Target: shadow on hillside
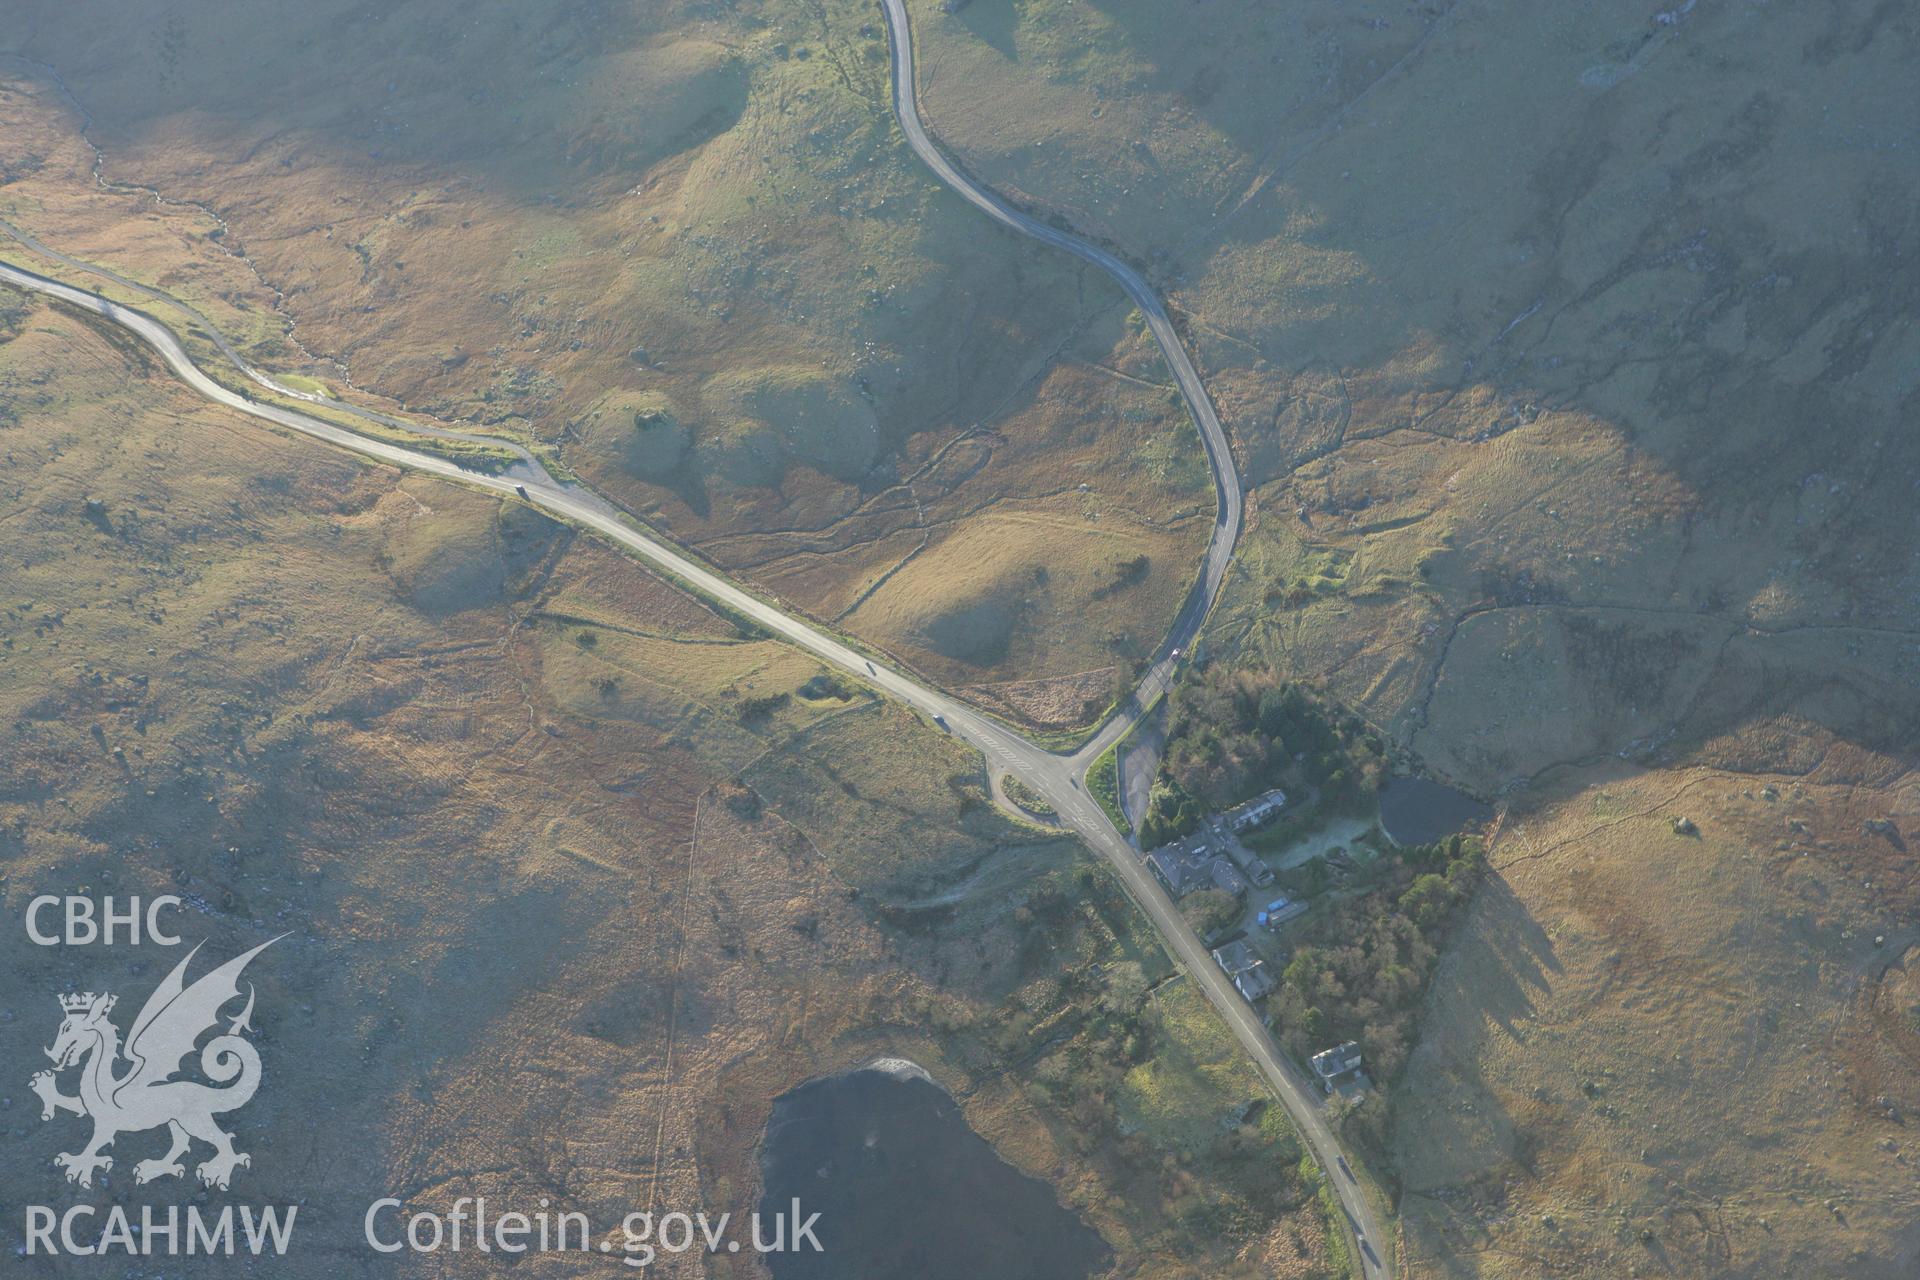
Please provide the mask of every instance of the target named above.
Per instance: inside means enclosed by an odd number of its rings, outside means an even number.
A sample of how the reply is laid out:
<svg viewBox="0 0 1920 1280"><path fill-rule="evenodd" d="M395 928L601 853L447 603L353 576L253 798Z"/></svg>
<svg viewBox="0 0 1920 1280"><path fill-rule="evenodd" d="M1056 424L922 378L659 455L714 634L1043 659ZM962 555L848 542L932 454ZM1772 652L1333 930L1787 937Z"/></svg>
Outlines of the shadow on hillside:
<svg viewBox="0 0 1920 1280"><path fill-rule="evenodd" d="M162 25L133 10L99 13L89 25L66 22L56 2L37 34L34 55L54 68L96 122L96 141L115 151L188 121L219 162L260 167L270 158L292 175L314 160L351 171L429 166L463 176L529 204L565 207L636 182L653 165L728 131L742 116L749 96L746 69L722 44L702 38L690 5L586 5L556 1L468 5L448 0L374 6L319 0L313 4L245 6L215 15L175 15ZM103 47L156 59L158 82L96 52Z"/></svg>
<svg viewBox="0 0 1920 1280"><path fill-rule="evenodd" d="M964 5L955 16L973 36L981 40L1011 61L1018 61L1019 57L1015 35L1017 20L1016 9L1011 0L963 0Z"/></svg>
<svg viewBox="0 0 1920 1280"><path fill-rule="evenodd" d="M1476 1006L1506 1033L1523 1040L1528 1031L1520 1024L1535 1013L1537 999L1549 991L1554 978L1563 972L1550 938L1502 877L1492 876L1477 894L1472 911L1471 932L1453 943L1450 962L1440 967L1429 993L1429 1000Z"/></svg>

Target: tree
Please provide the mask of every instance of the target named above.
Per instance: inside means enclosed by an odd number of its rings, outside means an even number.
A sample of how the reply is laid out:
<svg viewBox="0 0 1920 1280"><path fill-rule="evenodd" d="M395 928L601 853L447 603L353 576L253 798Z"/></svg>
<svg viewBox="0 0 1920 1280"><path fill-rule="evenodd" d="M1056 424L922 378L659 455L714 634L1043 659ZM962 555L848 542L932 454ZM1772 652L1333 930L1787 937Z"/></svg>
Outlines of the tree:
<svg viewBox="0 0 1920 1280"><path fill-rule="evenodd" d="M1266 691L1261 697L1258 705L1257 722L1260 732L1273 739L1279 739L1283 737L1289 724L1290 714L1285 698L1277 687Z"/></svg>
<svg viewBox="0 0 1920 1280"><path fill-rule="evenodd" d="M1459 848L1458 855L1449 862L1445 873L1448 884L1464 896L1478 886L1485 876L1487 865L1484 848L1479 839L1467 840Z"/></svg>
<svg viewBox="0 0 1920 1280"><path fill-rule="evenodd" d="M1186 834L1198 826L1202 815L1201 804L1176 780L1164 772L1156 780L1150 794L1148 812L1141 822L1140 835L1142 847L1150 849Z"/></svg>
<svg viewBox="0 0 1920 1280"><path fill-rule="evenodd" d="M1217 888L1209 888L1190 895L1181 902L1180 909L1201 936L1206 938L1231 927L1239 921L1243 908L1238 897Z"/></svg>
<svg viewBox="0 0 1920 1280"><path fill-rule="evenodd" d="M1416 878L1399 899L1398 909L1424 931L1438 925L1450 911L1456 899L1453 887L1440 875L1426 873Z"/></svg>
<svg viewBox="0 0 1920 1280"><path fill-rule="evenodd" d="M1320 977L1327 967L1327 960L1323 953L1315 947L1307 946L1298 950L1283 972L1283 981L1307 1000L1311 1000L1317 992Z"/></svg>

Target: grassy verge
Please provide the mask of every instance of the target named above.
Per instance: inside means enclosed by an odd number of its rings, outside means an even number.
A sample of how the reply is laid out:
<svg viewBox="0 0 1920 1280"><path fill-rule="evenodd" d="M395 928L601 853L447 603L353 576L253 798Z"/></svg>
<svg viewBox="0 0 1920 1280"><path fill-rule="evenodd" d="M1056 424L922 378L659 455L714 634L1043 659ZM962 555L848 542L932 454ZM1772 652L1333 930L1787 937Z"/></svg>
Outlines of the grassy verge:
<svg viewBox="0 0 1920 1280"><path fill-rule="evenodd" d="M326 406L276 394L240 373L206 333L201 322L176 301L169 301L180 317L168 325L199 369L222 386L259 403L294 410L363 436L400 444L447 460L467 469L492 475L505 470L517 460L504 438L501 447L404 430ZM84 289L127 307L155 315L161 301L128 288L108 278L36 256L24 266L44 276ZM292 389L332 396L332 390L321 380L301 374L270 370L268 374ZM82 308L71 308L71 312L92 324L101 319ZM45 299L51 305L64 308L69 305L58 299Z"/></svg>
<svg viewBox="0 0 1920 1280"><path fill-rule="evenodd" d="M1098 757L1087 774L1087 790L1121 832L1130 833L1132 829L1119 805L1117 755L1120 743L1116 742Z"/></svg>
<svg viewBox="0 0 1920 1280"><path fill-rule="evenodd" d="M1072 753L1085 743L1113 714L1119 702L1117 698L1085 725L1069 729L1038 729L1028 724L1018 724L1007 717L977 705L975 709L993 718L1046 750L1062 753Z"/></svg>
<svg viewBox="0 0 1920 1280"><path fill-rule="evenodd" d="M1009 773L1003 776L1003 789L1008 798L1022 809L1036 816L1052 818L1057 816L1057 811L1046 799L1017 776Z"/></svg>
<svg viewBox="0 0 1920 1280"><path fill-rule="evenodd" d="M1325 1274L1335 1280L1353 1277L1354 1269L1343 1212L1338 1204L1330 1183L1330 1174L1319 1169L1310 1155L1301 1157L1300 1172L1303 1183L1318 1183L1317 1197L1325 1220L1324 1251Z"/></svg>
<svg viewBox="0 0 1920 1280"><path fill-rule="evenodd" d="M255 402L291 410L370 439L377 439L448 460L465 469L498 475L519 460L504 437L500 446L434 435L428 432L403 429L335 407L280 395L245 376L195 324L173 330L202 372L229 390ZM292 389L309 390L331 396L333 392L317 379L268 370L268 375Z"/></svg>
<svg viewBox="0 0 1920 1280"><path fill-rule="evenodd" d="M333 389L320 379L296 373L282 372L273 375L280 383L295 390L334 398L338 398Z"/></svg>

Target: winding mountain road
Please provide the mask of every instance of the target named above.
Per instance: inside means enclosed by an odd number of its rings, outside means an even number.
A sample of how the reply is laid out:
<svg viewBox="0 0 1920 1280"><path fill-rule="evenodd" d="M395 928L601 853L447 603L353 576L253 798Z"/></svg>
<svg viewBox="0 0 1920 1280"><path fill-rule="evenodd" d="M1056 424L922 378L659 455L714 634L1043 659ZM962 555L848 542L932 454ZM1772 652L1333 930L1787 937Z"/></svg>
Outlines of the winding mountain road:
<svg viewBox="0 0 1920 1280"><path fill-rule="evenodd" d="M1090 763L1127 732L1170 686L1176 663L1171 654L1185 650L1197 634L1226 575L1242 525L1244 495L1226 435L1204 385L1162 300L1135 269L1110 251L1020 211L969 176L940 149L927 130L919 109L912 37L904 0L879 0L888 26L891 54L891 88L895 115L910 147L947 187L1002 225L1075 256L1101 269L1116 281L1143 315L1199 431L1216 487L1218 510L1200 574L1161 646L1130 700L1075 753L1076 762Z"/></svg>
<svg viewBox="0 0 1920 1280"><path fill-rule="evenodd" d="M935 720L985 754L990 770L1011 773L1046 798L1066 825L1109 862L1186 974L1218 1010L1294 1123L1345 1214L1362 1280L1390 1274L1381 1252L1387 1241L1371 1198L1349 1170L1315 1087L1282 1053L1142 859L1085 791L1087 766L1130 729L1166 690L1178 665L1173 656L1197 635L1228 568L1241 525L1243 496L1225 436L1209 397L1161 301L1135 270L1107 251L1018 211L971 179L941 152L926 131L916 101L911 33L903 0L880 0L889 28L895 113L913 151L955 192L1008 228L1078 256L1110 274L1142 311L1199 429L1216 483L1220 507L1200 575L1166 639L1133 695L1071 756L1048 751L957 699L854 649L808 620L788 613L660 539L587 488L557 481L526 453L502 476L472 472L443 457L356 432L286 406L262 402L222 384L198 368L174 332L154 315L0 260L0 281L78 307L129 331L158 353L175 375L208 400L290 431L387 463L513 497L597 533L685 586ZM244 377L284 398L303 400L387 426L446 438L498 440L414 423L287 387L251 366L198 312L154 289L59 253L8 226L0 228L32 251L181 309Z"/></svg>
<svg viewBox="0 0 1920 1280"><path fill-rule="evenodd" d="M972 178L943 152L928 132L920 112L911 25L904 0L878 0L887 22L891 55L891 90L896 117L912 150L950 189L1002 225L1076 256L1109 273L1141 311L1199 431L1218 493L1218 513L1199 576L1159 651L1130 698L1069 758L1021 742L1024 749L1002 758L989 746L986 753L1047 797L1065 822L1112 865L1187 973L1220 1012L1288 1112L1300 1136L1324 1172L1345 1217L1360 1274L1366 1278L1390 1274L1382 1253L1386 1239L1372 1200L1354 1176L1328 1123L1317 1088L1280 1052L1260 1019L1242 998L1142 859L1087 794L1083 783L1090 765L1132 729L1170 687L1180 654L1198 634L1229 568L1242 525L1244 495L1226 436L1205 387L1161 299L1135 269L1105 249L1022 212Z"/></svg>

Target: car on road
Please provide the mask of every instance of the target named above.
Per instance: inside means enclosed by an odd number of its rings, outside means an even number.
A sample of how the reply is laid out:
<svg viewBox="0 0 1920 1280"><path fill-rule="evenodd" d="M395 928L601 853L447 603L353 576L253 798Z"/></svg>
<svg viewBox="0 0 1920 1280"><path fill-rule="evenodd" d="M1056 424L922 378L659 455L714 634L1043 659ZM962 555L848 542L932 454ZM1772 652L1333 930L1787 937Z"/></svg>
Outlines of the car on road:
<svg viewBox="0 0 1920 1280"><path fill-rule="evenodd" d="M935 713L932 718L934 723L943 730L950 733L951 729L948 723L942 714Z"/></svg>
<svg viewBox="0 0 1920 1280"><path fill-rule="evenodd" d="M529 499L529 494L527 488L521 484L515 484L514 489L517 496L523 499Z"/></svg>

